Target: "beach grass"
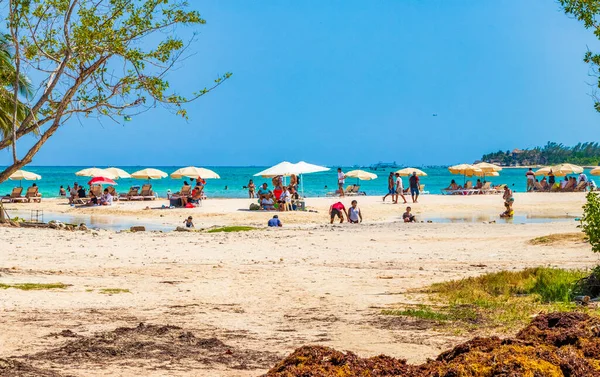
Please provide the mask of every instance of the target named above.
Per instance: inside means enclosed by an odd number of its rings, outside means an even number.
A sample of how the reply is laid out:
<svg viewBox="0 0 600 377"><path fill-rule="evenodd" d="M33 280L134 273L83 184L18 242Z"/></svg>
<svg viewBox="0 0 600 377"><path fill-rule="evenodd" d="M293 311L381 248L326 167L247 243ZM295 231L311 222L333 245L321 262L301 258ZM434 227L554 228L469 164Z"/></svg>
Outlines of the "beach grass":
<svg viewBox="0 0 600 377"><path fill-rule="evenodd" d="M129 289L115 288L104 288L99 290L99 292L102 294L110 294L108 295L116 294L127 293L131 293Z"/></svg>
<svg viewBox="0 0 600 377"><path fill-rule="evenodd" d="M215 233L226 232L224 233L239 232L256 230L257 228L249 226L226 226L224 227L214 228L207 231L209 233Z"/></svg>
<svg viewBox="0 0 600 377"><path fill-rule="evenodd" d="M475 328L491 328L508 331L524 324L534 315L542 311L560 311L575 310L576 304L571 301L572 291L576 282L590 273L580 270L569 270L554 268L531 268L520 271L505 271L490 273L475 277L434 284L425 290L432 302L436 303L435 307L420 305L415 308L404 308L400 310L384 310L381 314L413 317L432 320L470 329Z"/></svg>
<svg viewBox="0 0 600 377"><path fill-rule="evenodd" d="M37 290L66 289L69 285L61 283L52 283L48 284L34 283L28 283L6 284L0 284L0 289L7 289L11 288L18 289L26 291Z"/></svg>
<svg viewBox="0 0 600 377"><path fill-rule="evenodd" d="M581 232L575 233L566 233L552 234L545 236L537 237L529 241L530 244L535 245L544 245L548 246L557 244L562 243L579 243L586 242L585 234Z"/></svg>

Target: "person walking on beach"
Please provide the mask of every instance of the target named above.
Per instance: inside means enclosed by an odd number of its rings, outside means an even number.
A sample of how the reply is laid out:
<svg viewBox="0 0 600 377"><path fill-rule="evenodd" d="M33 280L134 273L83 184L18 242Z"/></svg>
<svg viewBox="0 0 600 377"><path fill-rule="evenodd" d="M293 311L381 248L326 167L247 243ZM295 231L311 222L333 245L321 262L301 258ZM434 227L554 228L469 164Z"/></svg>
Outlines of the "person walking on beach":
<svg viewBox="0 0 600 377"><path fill-rule="evenodd" d="M409 179L409 184L412 200L413 203L417 203L418 198L420 193L420 180L416 173L417 172L413 172Z"/></svg>
<svg viewBox="0 0 600 377"><path fill-rule="evenodd" d="M362 214L360 208L357 207L357 200L352 200L351 205L351 206L348 211L348 221L355 224L362 223Z"/></svg>
<svg viewBox="0 0 600 377"><path fill-rule="evenodd" d="M535 185L534 183L535 181L535 174L532 169L533 168L529 168L529 169L526 173L527 182L526 191L529 192L533 190Z"/></svg>
<svg viewBox="0 0 600 377"><path fill-rule="evenodd" d="M343 188L345 181L345 175L340 167L337 169L338 185L339 194L342 198L344 195L344 186Z"/></svg>
<svg viewBox="0 0 600 377"><path fill-rule="evenodd" d="M511 189L506 185L505 187L504 185L504 190L503 197L505 206L509 212L512 211L512 208L514 201L513 193Z"/></svg>
<svg viewBox="0 0 600 377"><path fill-rule="evenodd" d="M406 199L403 193L403 183L399 173L394 174L396 178L395 183L396 181L395 194L395 199L394 204L398 204L398 197L401 196L405 204L407 203Z"/></svg>
<svg viewBox="0 0 600 377"><path fill-rule="evenodd" d="M330 224L333 224L334 220L336 216L340 218L340 223L344 223L344 213L346 216L346 218L348 218L348 214L345 207L341 202L337 202L337 203L332 204L329 209L330 219Z"/></svg>
<svg viewBox="0 0 600 377"><path fill-rule="evenodd" d="M383 201L385 202L385 200L390 194L392 197L392 201L395 193L394 184L395 186L394 173L395 172L390 172L389 176L388 177L388 190L387 194L383 197Z"/></svg>

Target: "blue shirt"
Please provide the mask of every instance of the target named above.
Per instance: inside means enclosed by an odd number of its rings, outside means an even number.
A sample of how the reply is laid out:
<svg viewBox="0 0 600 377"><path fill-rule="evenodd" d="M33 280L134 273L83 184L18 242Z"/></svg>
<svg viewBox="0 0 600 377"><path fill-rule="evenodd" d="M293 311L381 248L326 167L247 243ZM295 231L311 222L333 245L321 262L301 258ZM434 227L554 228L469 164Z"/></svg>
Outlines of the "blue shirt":
<svg viewBox="0 0 600 377"><path fill-rule="evenodd" d="M268 226L271 227L277 227L281 226L281 223L279 219L277 218L273 218L268 221Z"/></svg>

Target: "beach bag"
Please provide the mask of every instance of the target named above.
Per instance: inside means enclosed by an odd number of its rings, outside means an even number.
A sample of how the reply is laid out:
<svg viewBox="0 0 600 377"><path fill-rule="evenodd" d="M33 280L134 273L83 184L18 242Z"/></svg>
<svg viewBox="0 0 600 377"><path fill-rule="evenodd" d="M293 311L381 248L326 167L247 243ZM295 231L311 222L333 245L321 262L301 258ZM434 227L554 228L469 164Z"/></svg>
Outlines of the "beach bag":
<svg viewBox="0 0 600 377"><path fill-rule="evenodd" d="M188 208L194 208L194 205L191 203L187 203L185 207Z"/></svg>

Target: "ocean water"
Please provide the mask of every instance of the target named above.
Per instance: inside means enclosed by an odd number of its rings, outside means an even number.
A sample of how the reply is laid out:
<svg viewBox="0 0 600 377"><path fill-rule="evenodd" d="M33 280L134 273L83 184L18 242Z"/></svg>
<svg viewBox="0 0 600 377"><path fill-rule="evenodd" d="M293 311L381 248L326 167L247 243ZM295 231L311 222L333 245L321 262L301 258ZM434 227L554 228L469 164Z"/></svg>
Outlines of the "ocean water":
<svg viewBox="0 0 600 377"><path fill-rule="evenodd" d="M240 198L247 197L247 190L243 188L252 178L257 187L264 182L268 183L271 189L271 179L252 176L267 167L234 167L214 166L209 168L217 172L222 178L208 180L205 189L206 196L217 198ZM86 184L90 178L76 176L75 172L88 167L62 166L29 166L24 169L42 175L42 180L36 181L44 197L57 197L62 184L65 188L73 183ZM304 175L303 179L305 195L309 197L320 197L325 196L327 192L334 191L337 186L337 167L332 167L331 171ZM449 182L454 178L459 185L463 183L463 176L453 175L449 173L446 167L419 167L429 175L421 178L421 183L425 185L425 190L433 194L439 194L440 190L448 186ZM488 178L493 184L509 184L515 192L524 192L526 187L525 169L505 169L500 172L500 176ZM358 182L361 187L361 191L365 191L368 195L384 195L387 191L387 176L392 169L373 171L379 178L369 181L358 181L352 178L346 179L346 185ZM153 189L162 197L166 196L167 190L175 192L180 190L183 180L166 178L159 180L152 180ZM126 179L118 179L117 192L127 192L131 185L143 185L146 180ZM9 181L0 184L0 195L9 194L14 186L19 186L19 181ZM169 174L177 170L181 166L155 166L159 169ZM143 168L123 166L121 168L130 173ZM30 186L34 181L22 181L23 188ZM408 178L403 176L404 187L408 187ZM342 167L343 171L356 169L351 167ZM474 177L466 179L476 180L478 178ZM586 169L589 178L593 178L589 174Z"/></svg>

